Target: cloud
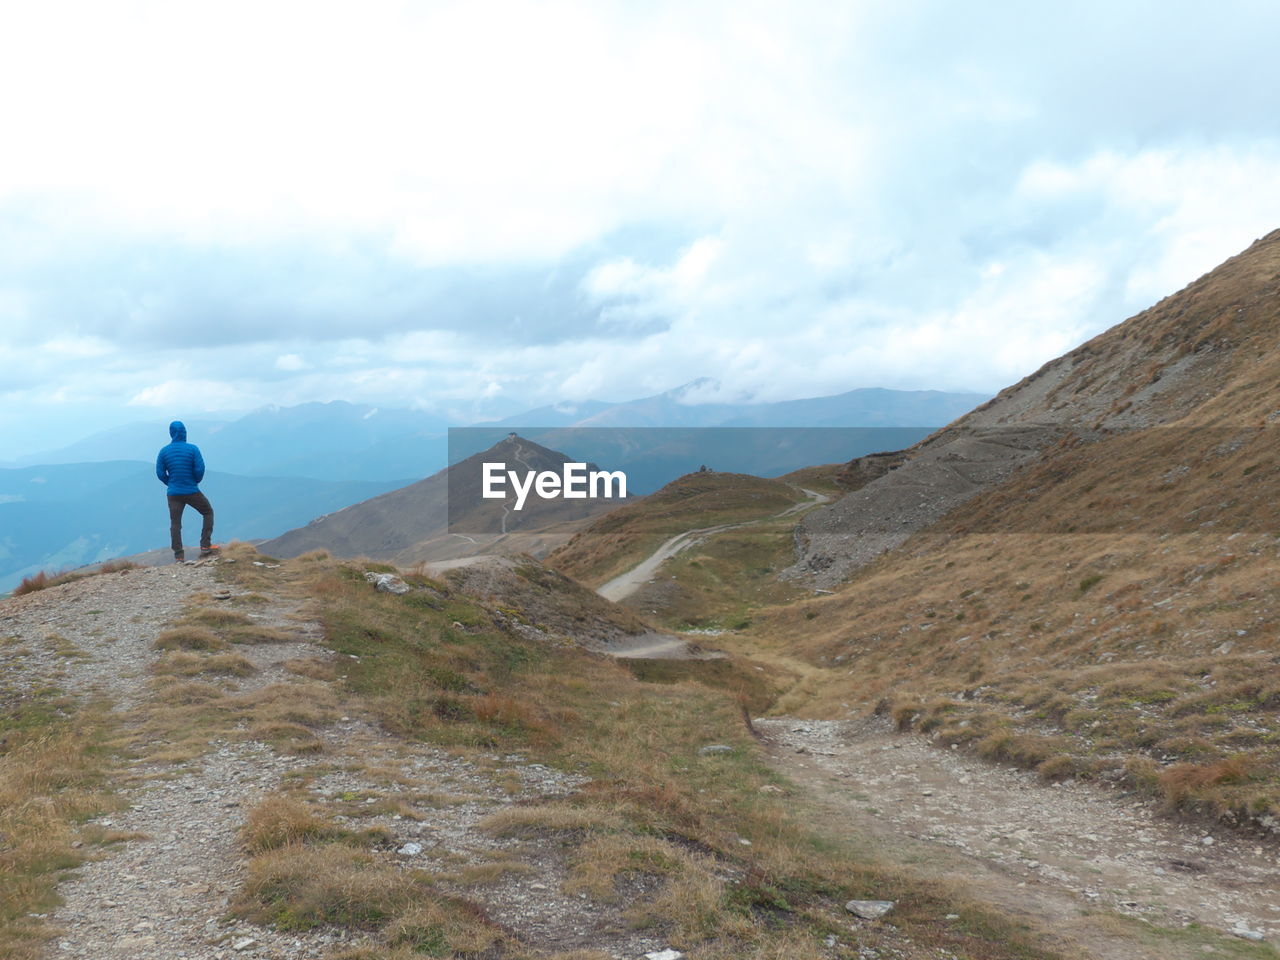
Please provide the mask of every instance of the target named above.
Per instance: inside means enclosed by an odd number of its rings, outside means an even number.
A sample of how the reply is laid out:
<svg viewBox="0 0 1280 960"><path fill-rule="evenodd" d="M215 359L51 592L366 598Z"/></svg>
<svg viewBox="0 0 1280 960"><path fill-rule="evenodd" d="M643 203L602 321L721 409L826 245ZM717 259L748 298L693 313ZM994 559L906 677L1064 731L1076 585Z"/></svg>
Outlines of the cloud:
<svg viewBox="0 0 1280 960"><path fill-rule="evenodd" d="M0 396L0 452L49 425L24 426L35 411L64 431L173 404L245 406L333 399L470 410L487 401L531 406L596 396L622 400L712 375L725 397L789 398L873 385L995 390L1077 342L1172 292L1280 223L1280 146L1271 115L1280 68L1270 49L1280 9L1241 0L1212 8L1160 3L827 4L569 2L468 4L227 4L50 2L0 9L0 84L28 92L0 103L7 148L0 166Z"/></svg>
<svg viewBox="0 0 1280 960"><path fill-rule="evenodd" d="M275 362L275 369L286 372L293 372L302 370L311 369L311 365L304 360L299 354L293 353L288 353L278 356Z"/></svg>
<svg viewBox="0 0 1280 960"><path fill-rule="evenodd" d="M157 408L162 410L183 409L194 409L204 412L216 411L245 406L246 395L242 389L230 383L205 379L177 381L169 380L144 388L127 401L130 406Z"/></svg>
<svg viewBox="0 0 1280 960"><path fill-rule="evenodd" d="M1191 149L1160 148L1127 154L1103 149L1075 164L1040 161L1026 169L1017 190L1032 203L1077 205L1100 210L1114 223L1110 245L1120 247L1119 241L1146 254L1138 259L1130 252L1125 258L1132 266L1124 288L1127 299L1134 303L1150 302L1167 295L1238 250L1247 242L1280 226L1280 137L1271 137L1246 146Z"/></svg>

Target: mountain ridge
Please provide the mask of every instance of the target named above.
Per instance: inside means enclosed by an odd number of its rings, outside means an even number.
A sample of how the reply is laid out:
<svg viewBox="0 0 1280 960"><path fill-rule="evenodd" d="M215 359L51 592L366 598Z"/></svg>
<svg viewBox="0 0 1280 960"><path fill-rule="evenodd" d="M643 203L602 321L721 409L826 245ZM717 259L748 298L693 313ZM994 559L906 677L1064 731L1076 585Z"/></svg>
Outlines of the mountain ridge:
<svg viewBox="0 0 1280 960"><path fill-rule="evenodd" d="M689 404L679 401L689 392L704 386L704 378L649 397L617 402L588 400L544 406L497 420L473 422L409 408L389 408L337 400L260 408L233 420L186 419L190 436L224 471L250 476L301 476L334 480L409 480L429 475L447 464L445 435L451 426L506 427L521 429L582 426L882 426L929 427L944 423L988 398L989 394L861 388L831 396L761 403ZM67 445L6 461L6 468L114 460L153 461L157 449L167 441L167 419L126 424L80 438Z"/></svg>
<svg viewBox="0 0 1280 960"><path fill-rule="evenodd" d="M511 496L503 500L482 498L482 465L487 461L518 462L529 470L559 472L570 457L513 434L493 446L416 482L312 519L309 523L259 544L260 551L292 558L312 550L323 550L340 557L366 556L402 565L449 559L480 553L543 552L568 537L575 523L613 507L618 501L542 498L532 491L519 513L510 508ZM549 527L557 528L555 533L543 533Z"/></svg>

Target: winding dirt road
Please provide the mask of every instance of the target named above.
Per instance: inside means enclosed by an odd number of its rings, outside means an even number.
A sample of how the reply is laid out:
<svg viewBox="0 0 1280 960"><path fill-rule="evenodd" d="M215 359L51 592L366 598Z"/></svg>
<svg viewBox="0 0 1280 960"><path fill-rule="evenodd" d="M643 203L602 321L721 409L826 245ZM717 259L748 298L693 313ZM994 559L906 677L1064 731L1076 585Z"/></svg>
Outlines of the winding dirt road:
<svg viewBox="0 0 1280 960"><path fill-rule="evenodd" d="M805 488L798 488L810 498L806 501L792 505L778 514L765 518L718 525L686 531L676 535L663 542L653 553L634 568L610 580L597 589L597 594L616 603L629 596L652 578L663 563L689 547L701 542L713 534L782 518L830 501L830 496Z"/></svg>

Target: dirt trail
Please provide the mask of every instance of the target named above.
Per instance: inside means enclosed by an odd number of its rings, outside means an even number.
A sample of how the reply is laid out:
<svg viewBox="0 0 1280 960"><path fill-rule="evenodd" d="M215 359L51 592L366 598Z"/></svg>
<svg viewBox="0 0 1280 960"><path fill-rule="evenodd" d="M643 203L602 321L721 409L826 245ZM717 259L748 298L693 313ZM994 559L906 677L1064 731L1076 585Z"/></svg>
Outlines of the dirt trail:
<svg viewBox="0 0 1280 960"><path fill-rule="evenodd" d="M476 554L451 559L426 562L421 565L422 571L428 576L435 577L450 570L463 568L492 561L494 555L486 554Z"/></svg>
<svg viewBox="0 0 1280 960"><path fill-rule="evenodd" d="M748 520L686 531L676 535L663 542L652 554L635 567L607 582L596 590L599 595L611 601L618 602L629 596L652 578L663 563L680 552L714 534L763 522L762 520ZM799 513L810 508L830 501L830 496L805 488L799 488L808 496L808 500L794 505L764 520L774 520Z"/></svg>
<svg viewBox="0 0 1280 960"><path fill-rule="evenodd" d="M601 647L602 651L620 659L677 659L681 660L698 659L703 660L722 659L728 656L723 651L713 650L704 650L684 637L655 632L630 638L626 641L613 643L607 646Z"/></svg>
<svg viewBox="0 0 1280 960"><path fill-rule="evenodd" d="M1260 936L1280 943L1280 857L1276 845L1215 829L1209 832L1159 817L1145 802L1080 782L1047 785L1031 773L990 764L958 752L938 749L918 736L895 734L879 719L841 722L785 719L757 720L777 769L809 789L825 810L824 827L846 836L876 841L869 849L939 876L961 881L976 899L992 902L1047 929L1064 944L1075 944L1087 957L1127 960L1218 955ZM1214 944L1143 935L1141 921L1194 932L1193 924L1239 937Z"/></svg>
<svg viewBox="0 0 1280 960"><path fill-rule="evenodd" d="M311 770L307 792L313 804L369 804L357 821L362 828L383 828L392 839L382 856L397 865L440 873L442 891L460 864L490 864L496 855L528 861L533 869L492 887L459 890L532 948L593 948L615 958L631 958L666 946L654 937L627 928L618 905L599 905L559 892L565 864L557 842L496 840L477 828L478 821L506 805L570 793L586 780L545 767L518 753L464 758L429 745L392 738L353 711L316 730L325 748L317 755L285 756L252 739L211 739L207 752L182 766L147 760L148 745L117 781L128 807L98 819L95 824L135 838L100 850L58 889L65 902L48 920L60 934L48 945L47 956L116 960L229 960L239 958L314 960L337 947L361 942L362 933L333 927L288 934L227 917L248 865L237 835L248 810L283 783ZM52 683L73 693L108 696L126 730L136 726L151 694L149 668L159 656L152 643L166 624L182 614L192 594L230 593L229 605L245 590L217 582L211 564L145 568L87 579L0 603L0 668L7 683L18 686ZM283 668L285 660L337 656L314 642L321 630L290 601L272 596L269 602L240 606L263 624L292 634L288 642L236 645L235 652L252 660L258 672L233 684L238 695L272 684L308 682Z"/></svg>

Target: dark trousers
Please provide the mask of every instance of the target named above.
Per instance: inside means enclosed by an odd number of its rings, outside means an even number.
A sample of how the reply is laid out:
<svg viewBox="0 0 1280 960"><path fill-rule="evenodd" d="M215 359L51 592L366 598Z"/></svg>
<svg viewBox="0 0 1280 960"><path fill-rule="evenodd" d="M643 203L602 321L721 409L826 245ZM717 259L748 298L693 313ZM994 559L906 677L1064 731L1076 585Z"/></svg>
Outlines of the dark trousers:
<svg viewBox="0 0 1280 960"><path fill-rule="evenodd" d="M167 495L170 517L171 546L175 553L184 550L181 532L181 522L184 508L190 504L203 518L200 545L202 549L208 549L211 545L214 520L214 510L206 497L201 491L192 494L174 495Z"/></svg>

